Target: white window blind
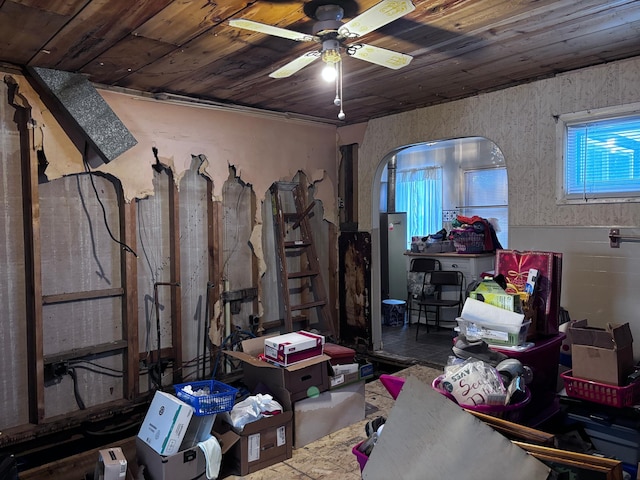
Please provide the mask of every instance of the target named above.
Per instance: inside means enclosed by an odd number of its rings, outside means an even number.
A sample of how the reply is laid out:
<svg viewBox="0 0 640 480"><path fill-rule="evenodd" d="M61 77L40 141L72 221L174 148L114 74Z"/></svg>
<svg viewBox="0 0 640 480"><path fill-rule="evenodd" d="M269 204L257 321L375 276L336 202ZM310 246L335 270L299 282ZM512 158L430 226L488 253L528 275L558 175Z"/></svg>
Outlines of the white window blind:
<svg viewBox="0 0 640 480"><path fill-rule="evenodd" d="M465 204L462 210L462 214L467 217L477 216L491 220L502 247L507 248L508 226L508 181L506 168L493 168L491 169L468 170L464 171L464 194Z"/></svg>
<svg viewBox="0 0 640 480"><path fill-rule="evenodd" d="M640 116L635 116L571 124L566 125L565 168L564 177L566 198L607 198L640 196Z"/></svg>

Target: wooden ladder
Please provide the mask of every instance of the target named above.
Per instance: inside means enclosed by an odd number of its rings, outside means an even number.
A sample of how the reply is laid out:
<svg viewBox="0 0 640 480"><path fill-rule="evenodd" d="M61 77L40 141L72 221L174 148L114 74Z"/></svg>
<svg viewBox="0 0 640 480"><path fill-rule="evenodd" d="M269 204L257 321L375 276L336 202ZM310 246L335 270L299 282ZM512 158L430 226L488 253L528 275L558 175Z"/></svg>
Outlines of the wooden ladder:
<svg viewBox="0 0 640 480"><path fill-rule="evenodd" d="M300 185L294 182L276 182L271 187L273 219L276 238L280 289L284 307L284 326L287 332L292 332L294 324L301 324L303 328L309 328L310 320L305 311L316 309L319 322L334 335L335 329L328 311L327 298L321 273L319 261L310 226L309 217L315 204L315 200L305 207Z"/></svg>

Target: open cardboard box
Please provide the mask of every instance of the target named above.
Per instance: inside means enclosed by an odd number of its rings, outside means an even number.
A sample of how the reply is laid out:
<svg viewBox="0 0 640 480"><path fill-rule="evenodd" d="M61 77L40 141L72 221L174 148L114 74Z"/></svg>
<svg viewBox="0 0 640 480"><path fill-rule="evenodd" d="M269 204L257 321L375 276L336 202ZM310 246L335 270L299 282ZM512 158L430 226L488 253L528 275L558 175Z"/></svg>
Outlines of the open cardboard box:
<svg viewBox="0 0 640 480"><path fill-rule="evenodd" d="M329 363L331 358L325 354L285 367L277 366L256 357L264 352L264 339L269 337L258 337L242 341L242 351L225 351L224 353L243 361L244 381L248 388L255 393L270 393L282 403L285 410L291 410L294 402L309 397L309 392L316 394L328 390L329 386ZM261 386L262 385L269 391L263 392Z"/></svg>
<svg viewBox="0 0 640 480"><path fill-rule="evenodd" d="M139 437L136 437L136 452L138 465L144 465L149 476L154 480L190 480L197 478L204 477L206 466L206 461L205 456L202 450L199 446L193 446L168 455L162 455L158 453L146 442Z"/></svg>
<svg viewBox="0 0 640 480"><path fill-rule="evenodd" d="M246 424L241 432L235 432L228 423L218 420L214 425L213 434L218 440L225 459L223 463L227 466L232 465L235 472L243 476L291 458L293 447L293 411L285 411L280 414L265 418ZM228 459L233 459L230 463Z"/></svg>
<svg viewBox="0 0 640 480"><path fill-rule="evenodd" d="M570 322L567 332L571 342L571 349L573 376L579 378L615 385L624 385L627 375L633 372L634 367L633 348L633 339L629 323L619 324L607 324L606 328L589 327L586 319Z"/></svg>

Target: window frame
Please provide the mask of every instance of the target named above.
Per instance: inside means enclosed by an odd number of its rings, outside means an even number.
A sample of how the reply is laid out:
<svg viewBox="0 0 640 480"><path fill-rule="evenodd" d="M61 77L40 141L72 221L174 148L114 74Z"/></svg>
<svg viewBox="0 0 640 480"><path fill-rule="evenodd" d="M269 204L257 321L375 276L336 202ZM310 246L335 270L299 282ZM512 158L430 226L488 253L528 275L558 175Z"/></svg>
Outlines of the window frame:
<svg viewBox="0 0 640 480"><path fill-rule="evenodd" d="M627 117L640 115L640 102L606 107L556 115L556 155L557 159L556 182L556 201L557 205L588 204L640 203L640 187L637 194L609 192L587 197L583 196L579 197L566 191L567 160L566 156L567 148L567 130L570 126L582 123L589 123L606 120L623 119Z"/></svg>
<svg viewBox="0 0 640 480"><path fill-rule="evenodd" d="M492 210L496 211L505 210L504 223L497 223L501 230L495 231L503 248L508 248L509 216L509 198L508 193L509 189L508 172L506 162L493 166L462 168L460 170L460 197L461 203L457 210L459 210L463 216L472 216L478 214L477 210ZM481 172L495 171L505 172L507 200L505 204L471 205L467 203L468 192L467 179L467 174L471 172ZM493 218L485 214L480 216L484 218Z"/></svg>

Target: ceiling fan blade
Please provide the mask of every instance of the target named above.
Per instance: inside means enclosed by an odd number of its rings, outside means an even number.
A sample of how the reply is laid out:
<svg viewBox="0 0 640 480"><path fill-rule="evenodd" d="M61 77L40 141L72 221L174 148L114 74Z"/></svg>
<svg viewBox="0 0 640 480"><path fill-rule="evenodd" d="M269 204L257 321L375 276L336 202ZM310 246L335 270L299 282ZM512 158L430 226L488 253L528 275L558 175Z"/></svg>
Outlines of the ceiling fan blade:
<svg viewBox="0 0 640 480"><path fill-rule="evenodd" d="M274 78L284 78L288 77L292 75L311 63L320 58L320 51L310 51L286 64L280 68L270 74L269 77Z"/></svg>
<svg viewBox="0 0 640 480"><path fill-rule="evenodd" d="M352 44L346 47L346 53L350 56L382 66L393 69L399 69L409 64L413 58L412 56L374 46L359 43L357 44Z"/></svg>
<svg viewBox="0 0 640 480"><path fill-rule="evenodd" d="M354 38L362 36L383 26L413 11L416 8L410 0L384 0L354 18L340 27L339 31L340 35L346 38Z"/></svg>
<svg viewBox="0 0 640 480"><path fill-rule="evenodd" d="M287 29L282 28L244 19L231 19L228 24L233 27L241 28L257 32L275 36L301 42L315 41L317 37Z"/></svg>

